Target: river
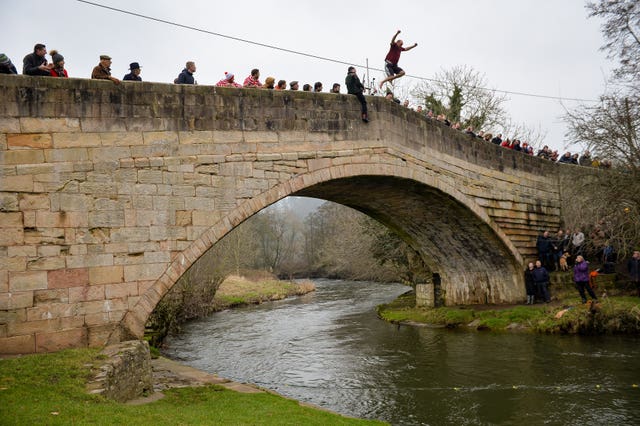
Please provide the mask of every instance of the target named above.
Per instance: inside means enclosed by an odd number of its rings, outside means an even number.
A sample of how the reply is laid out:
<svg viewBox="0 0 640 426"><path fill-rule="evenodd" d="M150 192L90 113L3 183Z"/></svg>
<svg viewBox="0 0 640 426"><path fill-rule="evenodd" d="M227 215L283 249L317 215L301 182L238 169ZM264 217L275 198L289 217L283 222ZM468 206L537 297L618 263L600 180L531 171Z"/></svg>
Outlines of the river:
<svg viewBox="0 0 640 426"><path fill-rule="evenodd" d="M316 292L297 298L217 313L207 318L187 323L181 334L169 336L164 354L194 367L240 382L254 383L289 397L314 404L350 416L383 420L395 425L519 425L540 424L563 425L628 425L640 423L640 338L627 336L586 337L464 331L392 325L377 318L374 306L390 301L406 291L406 286L334 280L316 280Z"/></svg>

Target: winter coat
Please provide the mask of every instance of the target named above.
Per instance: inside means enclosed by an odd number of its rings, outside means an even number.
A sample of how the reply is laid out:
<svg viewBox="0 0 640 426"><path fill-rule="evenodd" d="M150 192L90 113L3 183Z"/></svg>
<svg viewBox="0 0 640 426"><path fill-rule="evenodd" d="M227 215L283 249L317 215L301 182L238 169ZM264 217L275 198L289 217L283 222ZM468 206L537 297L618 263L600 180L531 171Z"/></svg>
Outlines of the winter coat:
<svg viewBox="0 0 640 426"><path fill-rule="evenodd" d="M629 273L631 277L632 281L640 281L640 259L638 259L630 258L627 265Z"/></svg>
<svg viewBox="0 0 640 426"><path fill-rule="evenodd" d="M547 270L543 267L541 266L542 267L537 267L532 271L533 279L536 285L546 283L550 282L549 281L549 274Z"/></svg>
<svg viewBox="0 0 640 426"><path fill-rule="evenodd" d="M175 82L177 84L195 84L195 80L192 73L190 72L185 68L179 75Z"/></svg>
<svg viewBox="0 0 640 426"><path fill-rule="evenodd" d="M587 261L582 261L574 265L573 272L573 276L574 282L589 282L589 266Z"/></svg>
<svg viewBox="0 0 640 426"><path fill-rule="evenodd" d="M34 52L25 56L23 60L23 74L27 75L42 76L50 76L49 70L42 70L38 68L41 65L46 65L47 61L45 57L38 56Z"/></svg>

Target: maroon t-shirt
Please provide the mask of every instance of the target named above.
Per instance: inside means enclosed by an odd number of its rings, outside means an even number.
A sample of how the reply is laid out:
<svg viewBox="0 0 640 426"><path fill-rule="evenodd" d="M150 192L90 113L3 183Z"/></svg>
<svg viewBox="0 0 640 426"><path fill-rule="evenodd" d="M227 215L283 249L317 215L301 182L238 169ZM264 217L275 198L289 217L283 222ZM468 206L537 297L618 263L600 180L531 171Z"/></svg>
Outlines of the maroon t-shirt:
<svg viewBox="0 0 640 426"><path fill-rule="evenodd" d="M399 47L396 43L391 43L390 45L390 49L388 53L385 58L385 60L390 62L395 65L397 65L399 61L401 52L406 50L406 49L402 47L403 48Z"/></svg>

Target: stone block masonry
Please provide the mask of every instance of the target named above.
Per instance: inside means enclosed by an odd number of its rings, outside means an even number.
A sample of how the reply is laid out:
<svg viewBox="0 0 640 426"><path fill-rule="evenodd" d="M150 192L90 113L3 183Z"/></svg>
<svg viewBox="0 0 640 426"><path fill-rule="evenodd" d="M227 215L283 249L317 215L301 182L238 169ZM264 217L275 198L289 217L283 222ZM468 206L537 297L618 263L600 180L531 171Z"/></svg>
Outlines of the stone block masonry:
<svg viewBox="0 0 640 426"><path fill-rule="evenodd" d="M96 346L142 336L147 317L167 291L198 258L229 231L256 212L289 195L309 195L353 206L396 230L441 277L444 303L513 303L524 297L521 267L534 253L537 230L558 227L562 197L558 187L563 167L472 139L381 98L369 98L371 123L361 123L359 102L353 96L143 83L114 85L103 81L0 75L0 353L45 352L69 347Z"/></svg>

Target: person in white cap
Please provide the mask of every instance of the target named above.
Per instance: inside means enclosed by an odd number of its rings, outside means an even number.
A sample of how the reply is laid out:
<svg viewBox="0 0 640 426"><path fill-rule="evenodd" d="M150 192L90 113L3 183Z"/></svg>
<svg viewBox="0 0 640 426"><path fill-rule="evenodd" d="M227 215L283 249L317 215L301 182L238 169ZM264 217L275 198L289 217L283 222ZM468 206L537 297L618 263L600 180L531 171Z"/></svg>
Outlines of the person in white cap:
<svg viewBox="0 0 640 426"><path fill-rule="evenodd" d="M219 81L216 85L216 86L221 87L232 87L241 88L242 86L234 81L234 74L229 72L225 72L225 78Z"/></svg>

